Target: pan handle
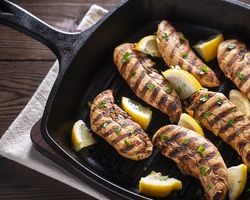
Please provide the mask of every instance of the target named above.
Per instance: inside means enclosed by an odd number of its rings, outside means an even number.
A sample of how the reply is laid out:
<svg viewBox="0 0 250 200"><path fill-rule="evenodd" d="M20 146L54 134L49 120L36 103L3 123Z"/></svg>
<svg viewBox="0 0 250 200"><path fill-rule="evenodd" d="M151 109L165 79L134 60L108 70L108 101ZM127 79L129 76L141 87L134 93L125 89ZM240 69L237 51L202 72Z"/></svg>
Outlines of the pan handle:
<svg viewBox="0 0 250 200"><path fill-rule="evenodd" d="M28 35L44 44L52 50L60 61L65 60L65 61L73 57L80 47L81 43L79 40L81 33L69 33L58 30L52 27L36 17L27 11L13 3L7 0L0 0L0 23L4 24Z"/></svg>

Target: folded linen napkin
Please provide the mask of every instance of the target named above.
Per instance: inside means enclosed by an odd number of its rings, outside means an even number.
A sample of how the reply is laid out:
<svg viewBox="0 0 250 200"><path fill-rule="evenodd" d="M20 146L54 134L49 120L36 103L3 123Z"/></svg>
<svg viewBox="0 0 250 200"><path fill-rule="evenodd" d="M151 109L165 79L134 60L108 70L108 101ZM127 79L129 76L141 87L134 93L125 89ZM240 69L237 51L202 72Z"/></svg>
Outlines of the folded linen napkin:
<svg viewBox="0 0 250 200"><path fill-rule="evenodd" d="M0 140L0 155L17 162L25 166L35 170L41 173L60 181L73 187L98 199L107 199L107 198L84 182L75 177L65 170L41 154L33 147L32 142L30 138L30 133L33 126L42 116L45 105L51 89L58 73L59 66L57 61L56 61L47 75L38 88L29 102L23 110L19 115L14 121L5 133ZM93 5L86 14L77 29L83 31L90 27L94 24L103 16L108 12L104 9L96 5Z"/></svg>

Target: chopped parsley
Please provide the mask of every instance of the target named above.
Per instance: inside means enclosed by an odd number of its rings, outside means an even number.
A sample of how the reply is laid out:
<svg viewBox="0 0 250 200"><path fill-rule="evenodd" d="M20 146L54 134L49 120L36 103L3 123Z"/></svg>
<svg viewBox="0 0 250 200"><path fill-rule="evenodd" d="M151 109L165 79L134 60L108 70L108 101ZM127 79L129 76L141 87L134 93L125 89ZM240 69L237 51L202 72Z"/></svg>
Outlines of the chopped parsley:
<svg viewBox="0 0 250 200"><path fill-rule="evenodd" d="M106 102L104 101L102 101L98 103L97 108L100 109L106 108Z"/></svg>
<svg viewBox="0 0 250 200"><path fill-rule="evenodd" d="M132 145L129 141L125 140L124 141L125 145L128 145L126 146L131 147Z"/></svg>
<svg viewBox="0 0 250 200"><path fill-rule="evenodd" d="M132 77L135 77L137 73L134 71L132 71L131 74Z"/></svg>
<svg viewBox="0 0 250 200"><path fill-rule="evenodd" d="M228 50L233 50L236 46L236 44L230 43L232 44L228 44L227 47Z"/></svg>
<svg viewBox="0 0 250 200"><path fill-rule="evenodd" d="M105 128L107 127L108 123L106 122L102 124L102 127Z"/></svg>
<svg viewBox="0 0 250 200"><path fill-rule="evenodd" d="M163 39L168 40L168 34L167 33L163 33L162 37Z"/></svg>
<svg viewBox="0 0 250 200"><path fill-rule="evenodd" d="M185 138L183 142L185 145L189 143L190 141L190 139L189 138Z"/></svg>
<svg viewBox="0 0 250 200"><path fill-rule="evenodd" d="M147 88L151 90L155 89L155 84L153 83L148 83L147 86Z"/></svg>
<svg viewBox="0 0 250 200"><path fill-rule="evenodd" d="M244 80L246 77L246 75L239 73L241 72L236 72L236 75L239 80Z"/></svg>
<svg viewBox="0 0 250 200"><path fill-rule="evenodd" d="M217 104L220 105L224 104L223 103L223 100L220 98L217 99Z"/></svg>
<svg viewBox="0 0 250 200"><path fill-rule="evenodd" d="M238 130L236 131L235 132L235 136L238 136L242 133Z"/></svg>
<svg viewBox="0 0 250 200"><path fill-rule="evenodd" d="M121 130L121 127L117 127L116 129L115 127L115 132L116 134L120 134Z"/></svg>
<svg viewBox="0 0 250 200"><path fill-rule="evenodd" d="M131 54L130 52L126 52L123 54L122 61L125 65L129 60L129 56L130 58Z"/></svg>
<svg viewBox="0 0 250 200"><path fill-rule="evenodd" d="M228 121L227 125L229 126L233 126L236 122L232 119Z"/></svg>
<svg viewBox="0 0 250 200"><path fill-rule="evenodd" d="M161 134L160 137L161 141L166 142L170 139L169 138L167 135Z"/></svg>
<svg viewBox="0 0 250 200"><path fill-rule="evenodd" d="M208 67L205 65L203 65L200 70L200 74L203 74L201 75L206 74L207 74L208 70Z"/></svg>
<svg viewBox="0 0 250 200"><path fill-rule="evenodd" d="M213 187L213 185L209 184L207 187L208 190L211 190Z"/></svg>
<svg viewBox="0 0 250 200"><path fill-rule="evenodd" d="M209 97L208 98L208 94L203 95L201 98L200 96L200 101L205 102L207 101Z"/></svg>
<svg viewBox="0 0 250 200"><path fill-rule="evenodd" d="M203 154L204 150L205 152L205 147L202 145L200 145L197 150L197 152L200 152L198 153Z"/></svg>
<svg viewBox="0 0 250 200"><path fill-rule="evenodd" d="M213 114L212 113L212 112L209 111L205 113L204 116L206 119Z"/></svg>
<svg viewBox="0 0 250 200"><path fill-rule="evenodd" d="M182 56L184 59L188 59L188 54L187 53L183 53Z"/></svg>
<svg viewBox="0 0 250 200"><path fill-rule="evenodd" d="M173 87L171 85L167 85L165 88L165 92L168 94L171 94L173 90Z"/></svg>
<svg viewBox="0 0 250 200"><path fill-rule="evenodd" d="M134 132L136 131L131 129L127 132L132 135L132 134L136 133Z"/></svg>
<svg viewBox="0 0 250 200"><path fill-rule="evenodd" d="M182 33L179 37L180 43L182 44L186 42L187 40L183 34Z"/></svg>
<svg viewBox="0 0 250 200"><path fill-rule="evenodd" d="M208 166L202 165L199 170L200 170L200 172L201 176L205 176L209 170L209 168L207 167Z"/></svg>
<svg viewBox="0 0 250 200"><path fill-rule="evenodd" d="M238 109L236 107L231 111L236 112L237 112Z"/></svg>

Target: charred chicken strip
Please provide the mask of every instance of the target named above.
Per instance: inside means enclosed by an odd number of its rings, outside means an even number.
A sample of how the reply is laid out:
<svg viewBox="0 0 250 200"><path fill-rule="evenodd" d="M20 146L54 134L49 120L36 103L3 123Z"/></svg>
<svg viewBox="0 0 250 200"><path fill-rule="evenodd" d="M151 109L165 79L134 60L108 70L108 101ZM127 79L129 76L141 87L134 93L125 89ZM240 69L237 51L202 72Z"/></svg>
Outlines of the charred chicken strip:
<svg viewBox="0 0 250 200"><path fill-rule="evenodd" d="M219 45L218 49L217 54L219 65L221 69L224 73L226 77L233 81L233 82L250 100L250 53L245 44L237 40L226 40Z"/></svg>
<svg viewBox="0 0 250 200"><path fill-rule="evenodd" d="M203 126L221 138L224 142L228 144L234 149L235 149L242 158L243 162L248 166L248 169L250 169L250 122L248 118L241 112L237 110L236 106L227 99L222 93L205 91L198 91L187 99L185 103L187 111L191 114L193 114L195 118L199 120Z"/></svg>
<svg viewBox="0 0 250 200"><path fill-rule="evenodd" d="M129 85L135 94L142 99L147 103L158 109L164 113L170 116L174 121L178 120L181 114L182 110L180 99L168 81L161 75L157 71L154 67L155 63L145 54L134 50L134 44L125 43L119 46L114 50L114 61L120 73Z"/></svg>
<svg viewBox="0 0 250 200"><path fill-rule="evenodd" d="M92 130L104 139L111 145L114 147L119 154L129 159L134 160L141 160L146 158L150 156L153 150L153 146L149 138L142 128L129 117L128 114L115 104L114 103L114 98L111 90L106 90L98 95L94 100L91 106L90 116L91 128Z"/></svg>
<svg viewBox="0 0 250 200"><path fill-rule="evenodd" d="M168 125L161 128L157 131L153 137L153 143L156 147L160 148L162 154L167 157L173 160L177 165L183 174L189 175L199 179L204 189L206 200L222 200L226 198L228 186L227 181L227 169L223 160L217 148L209 141L197 133L191 130L175 125Z"/></svg>
<svg viewBox="0 0 250 200"><path fill-rule="evenodd" d="M174 27L170 23L164 20L158 25L157 37L157 41L158 49L167 66L172 66L179 65L182 69L187 71L194 75L194 76L203 86L208 87L217 87L220 83L215 74L209 67L196 56L190 47L188 41L184 37L182 33L176 31Z"/></svg>

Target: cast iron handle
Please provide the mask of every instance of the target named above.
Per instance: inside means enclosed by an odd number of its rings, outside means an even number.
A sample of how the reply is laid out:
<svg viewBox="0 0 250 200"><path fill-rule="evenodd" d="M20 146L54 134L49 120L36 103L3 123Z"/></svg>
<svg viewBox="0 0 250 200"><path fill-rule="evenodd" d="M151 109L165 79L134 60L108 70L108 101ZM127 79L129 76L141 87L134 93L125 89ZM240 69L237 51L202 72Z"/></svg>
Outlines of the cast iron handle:
<svg viewBox="0 0 250 200"><path fill-rule="evenodd" d="M79 48L79 41L77 41L81 35L80 33L69 33L58 30L52 27L25 10L11 2L7 0L0 0L0 23L8 26L18 30L24 33L41 42L51 49L56 55L59 61L66 60L70 57L72 58Z"/></svg>

